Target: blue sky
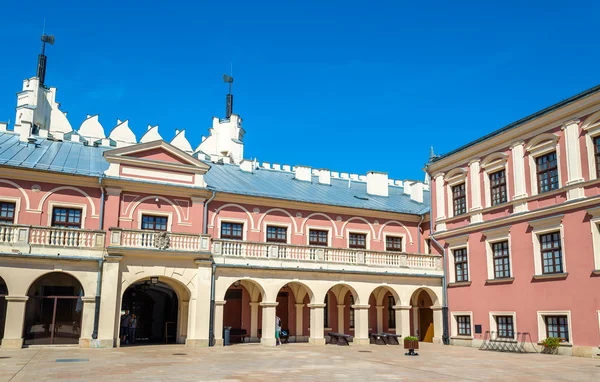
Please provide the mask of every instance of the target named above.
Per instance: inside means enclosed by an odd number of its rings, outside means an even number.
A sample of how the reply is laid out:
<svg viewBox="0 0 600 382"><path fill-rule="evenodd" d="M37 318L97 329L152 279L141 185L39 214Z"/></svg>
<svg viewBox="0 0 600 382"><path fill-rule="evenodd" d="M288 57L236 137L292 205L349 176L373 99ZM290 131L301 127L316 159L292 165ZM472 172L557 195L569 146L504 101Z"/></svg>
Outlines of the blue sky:
<svg viewBox="0 0 600 382"><path fill-rule="evenodd" d="M280 164L300 164L346 172L386 171L394 179L422 179L431 144L441 154L599 83L598 15L600 4L592 2L537 1L459 2L349 1L151 1L4 1L0 26L0 121L14 120L15 95L23 79L34 75L44 17L47 33L56 35L56 44L48 48L47 85L58 87L58 99L76 130L87 114L98 114L107 133L119 119L128 119L139 139L148 124L158 124L162 137L169 141L178 129L184 129L194 148L211 125L211 116L223 117L226 88L221 78L233 62L235 110L244 120L246 157Z"/></svg>

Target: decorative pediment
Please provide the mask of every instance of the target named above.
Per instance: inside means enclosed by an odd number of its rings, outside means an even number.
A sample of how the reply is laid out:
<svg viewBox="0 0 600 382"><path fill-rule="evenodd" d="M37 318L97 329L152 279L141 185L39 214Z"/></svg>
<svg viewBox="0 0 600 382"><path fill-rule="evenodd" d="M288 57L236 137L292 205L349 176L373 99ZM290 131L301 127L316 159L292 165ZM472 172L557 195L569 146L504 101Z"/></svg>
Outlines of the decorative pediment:
<svg viewBox="0 0 600 382"><path fill-rule="evenodd" d="M104 157L110 165L105 174L112 177L129 178L144 181L187 185L194 186L204 186L203 175L210 169L209 165L168 143L160 140L104 151Z"/></svg>

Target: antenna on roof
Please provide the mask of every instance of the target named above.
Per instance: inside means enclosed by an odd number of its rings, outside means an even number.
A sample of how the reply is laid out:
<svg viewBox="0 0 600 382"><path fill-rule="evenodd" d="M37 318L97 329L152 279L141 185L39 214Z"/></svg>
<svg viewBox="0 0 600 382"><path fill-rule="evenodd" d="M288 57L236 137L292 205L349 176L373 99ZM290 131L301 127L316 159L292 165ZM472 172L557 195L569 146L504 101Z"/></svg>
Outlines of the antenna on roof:
<svg viewBox="0 0 600 382"><path fill-rule="evenodd" d="M230 118L233 112L233 99L232 88L232 84L234 80L232 76L233 75L229 75L225 74L224 73L223 78L224 83L228 83L229 85L229 92L226 96L226 118ZM231 67L231 71L230 73L232 74L232 65Z"/></svg>
<svg viewBox="0 0 600 382"><path fill-rule="evenodd" d="M43 33L41 37L42 44L41 48L41 52L38 56L38 61L36 77L38 77L40 86L43 86L45 81L46 68L46 64L47 58L45 55L45 44L48 43L53 46L55 39L53 35L45 35L45 18L44 20Z"/></svg>

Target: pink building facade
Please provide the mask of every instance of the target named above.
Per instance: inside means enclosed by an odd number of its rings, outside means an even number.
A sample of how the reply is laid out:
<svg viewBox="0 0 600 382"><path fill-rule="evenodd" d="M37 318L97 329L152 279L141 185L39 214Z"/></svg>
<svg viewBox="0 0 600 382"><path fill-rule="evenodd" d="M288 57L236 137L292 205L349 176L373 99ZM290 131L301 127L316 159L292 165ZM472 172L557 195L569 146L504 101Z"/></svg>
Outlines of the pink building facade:
<svg viewBox="0 0 600 382"><path fill-rule="evenodd" d="M600 89L594 88L514 123L479 140L440 157L434 158L428 166L428 172L431 177L433 237L442 245L447 257L447 278L450 338L454 345L479 347L485 340L520 341L524 331L535 345L549 337L562 338L560 353L582 356L596 356L600 342L600 214L600 160Z"/></svg>

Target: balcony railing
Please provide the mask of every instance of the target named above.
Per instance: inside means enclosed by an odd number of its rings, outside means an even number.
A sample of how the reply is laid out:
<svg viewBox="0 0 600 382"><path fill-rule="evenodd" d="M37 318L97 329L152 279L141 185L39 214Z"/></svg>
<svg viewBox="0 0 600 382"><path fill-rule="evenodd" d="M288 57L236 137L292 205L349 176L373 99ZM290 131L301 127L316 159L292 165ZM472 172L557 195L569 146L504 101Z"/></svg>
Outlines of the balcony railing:
<svg viewBox="0 0 600 382"><path fill-rule="evenodd" d="M209 236L205 235L182 233L176 233L163 231L141 230L133 230L117 228L110 228L110 246L114 246L135 249L145 249L188 252L194 252L207 251L209 244Z"/></svg>
<svg viewBox="0 0 600 382"><path fill-rule="evenodd" d="M350 264L389 267L406 267L418 269L441 270L441 256L435 255L363 250L312 246L307 246L284 244L251 242L230 240L212 239L212 250L215 255L249 258L279 259L303 261Z"/></svg>
<svg viewBox="0 0 600 382"><path fill-rule="evenodd" d="M50 227L20 225L0 224L0 244L5 244L41 246L77 248L100 249L104 247L105 233L104 231Z"/></svg>

